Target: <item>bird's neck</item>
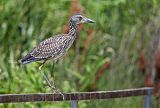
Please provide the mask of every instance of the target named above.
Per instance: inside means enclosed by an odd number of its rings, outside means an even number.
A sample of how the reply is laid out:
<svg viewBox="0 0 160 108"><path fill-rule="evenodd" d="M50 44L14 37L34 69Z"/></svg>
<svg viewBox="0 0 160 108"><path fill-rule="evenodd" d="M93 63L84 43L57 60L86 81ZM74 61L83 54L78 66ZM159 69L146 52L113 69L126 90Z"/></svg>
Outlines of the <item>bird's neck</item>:
<svg viewBox="0 0 160 108"><path fill-rule="evenodd" d="M70 21L70 28L68 34L68 36L71 36L75 38L76 37L77 27L76 22L72 21Z"/></svg>

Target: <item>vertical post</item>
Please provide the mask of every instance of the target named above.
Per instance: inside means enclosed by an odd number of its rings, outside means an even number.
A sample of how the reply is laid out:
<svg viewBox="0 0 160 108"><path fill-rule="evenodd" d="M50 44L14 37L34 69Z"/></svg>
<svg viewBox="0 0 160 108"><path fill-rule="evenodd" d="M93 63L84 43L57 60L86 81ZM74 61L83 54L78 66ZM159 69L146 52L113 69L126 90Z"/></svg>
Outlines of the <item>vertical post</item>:
<svg viewBox="0 0 160 108"><path fill-rule="evenodd" d="M151 108L151 98L152 90L148 90L147 92L147 96L145 96L145 108Z"/></svg>
<svg viewBox="0 0 160 108"><path fill-rule="evenodd" d="M71 108L78 108L78 101L77 100L73 100L72 102L71 100Z"/></svg>

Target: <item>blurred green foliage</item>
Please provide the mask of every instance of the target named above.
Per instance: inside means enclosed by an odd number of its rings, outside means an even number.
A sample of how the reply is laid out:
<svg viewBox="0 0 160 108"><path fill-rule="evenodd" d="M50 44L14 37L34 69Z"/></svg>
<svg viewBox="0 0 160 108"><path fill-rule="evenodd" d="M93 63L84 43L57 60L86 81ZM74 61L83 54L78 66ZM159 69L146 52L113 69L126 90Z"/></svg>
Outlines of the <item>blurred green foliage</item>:
<svg viewBox="0 0 160 108"><path fill-rule="evenodd" d="M76 44L77 44L76 50L70 49L66 58L59 61L55 67L54 71L56 84L63 92L82 91L89 91L89 86L93 81L98 70L105 62L111 61L111 65L109 69L107 69L96 83L95 90L109 90L129 88L143 87L144 77L138 69L138 65L137 61L141 50L147 53L147 50L150 44L150 40L159 26L160 18L160 0L92 0L80 0L80 4L84 7L86 16L96 21L96 25L86 24L80 33L80 37ZM38 44L42 40L58 33L62 33L64 25L68 23L69 19L69 13L71 4L71 0L0 0L0 74L0 94L11 93L23 93L52 92L50 88L47 87L38 69L39 63L32 63L25 66L18 65L18 60L24 56ZM143 97L133 97L135 98L89 101L83 101L79 102L80 108L102 108L106 107L113 108L138 108L142 107ZM10 104L0 105L3 108L21 108L25 107L30 108L52 107L57 108L66 107L70 107L70 102L55 102L53 103L30 103ZM93 29L93 38L85 55L82 54L84 47L84 42L88 36L86 32L89 28ZM45 65L44 69L47 74L51 78L50 72L51 62ZM78 67L79 60L83 60L83 64L79 70Z"/></svg>

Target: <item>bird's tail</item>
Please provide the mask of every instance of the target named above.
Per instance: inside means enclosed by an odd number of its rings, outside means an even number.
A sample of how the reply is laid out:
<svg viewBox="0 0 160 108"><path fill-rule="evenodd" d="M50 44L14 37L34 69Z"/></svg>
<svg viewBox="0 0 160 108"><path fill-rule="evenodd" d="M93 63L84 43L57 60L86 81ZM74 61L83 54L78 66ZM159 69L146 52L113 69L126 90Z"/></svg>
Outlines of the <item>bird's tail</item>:
<svg viewBox="0 0 160 108"><path fill-rule="evenodd" d="M31 55L32 54L27 54L25 57L20 60L20 61L23 65L33 62L43 60L43 58L36 58Z"/></svg>

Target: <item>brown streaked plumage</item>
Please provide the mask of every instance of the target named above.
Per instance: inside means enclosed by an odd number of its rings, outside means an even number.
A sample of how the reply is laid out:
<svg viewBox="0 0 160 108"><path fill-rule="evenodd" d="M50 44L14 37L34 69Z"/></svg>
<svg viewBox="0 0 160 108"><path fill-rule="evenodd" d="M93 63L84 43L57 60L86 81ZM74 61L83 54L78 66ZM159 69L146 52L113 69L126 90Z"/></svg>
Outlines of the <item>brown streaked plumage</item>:
<svg viewBox="0 0 160 108"><path fill-rule="evenodd" d="M41 71L41 69L45 62L50 59L56 60L63 56L71 46L73 43L76 37L77 24L84 23L94 23L94 21L81 15L75 15L70 18L70 28L69 33L65 34L62 34L56 35L47 39L43 41L29 53L23 58L21 59L21 63L23 64L27 64L31 62L39 61L43 61L43 62L39 69L50 87L55 90L56 89L55 86L52 86L45 74ZM56 90L59 93L63 95L61 92Z"/></svg>
<svg viewBox="0 0 160 108"><path fill-rule="evenodd" d="M75 15L71 17L70 22L70 30L68 34L60 34L49 38L43 41L35 48L21 60L22 64L29 64L27 63L38 61L52 59L56 60L57 59L64 55L65 53L71 46L76 37L76 25L80 23L84 23L89 22L93 23L94 21L85 17L81 15Z"/></svg>

